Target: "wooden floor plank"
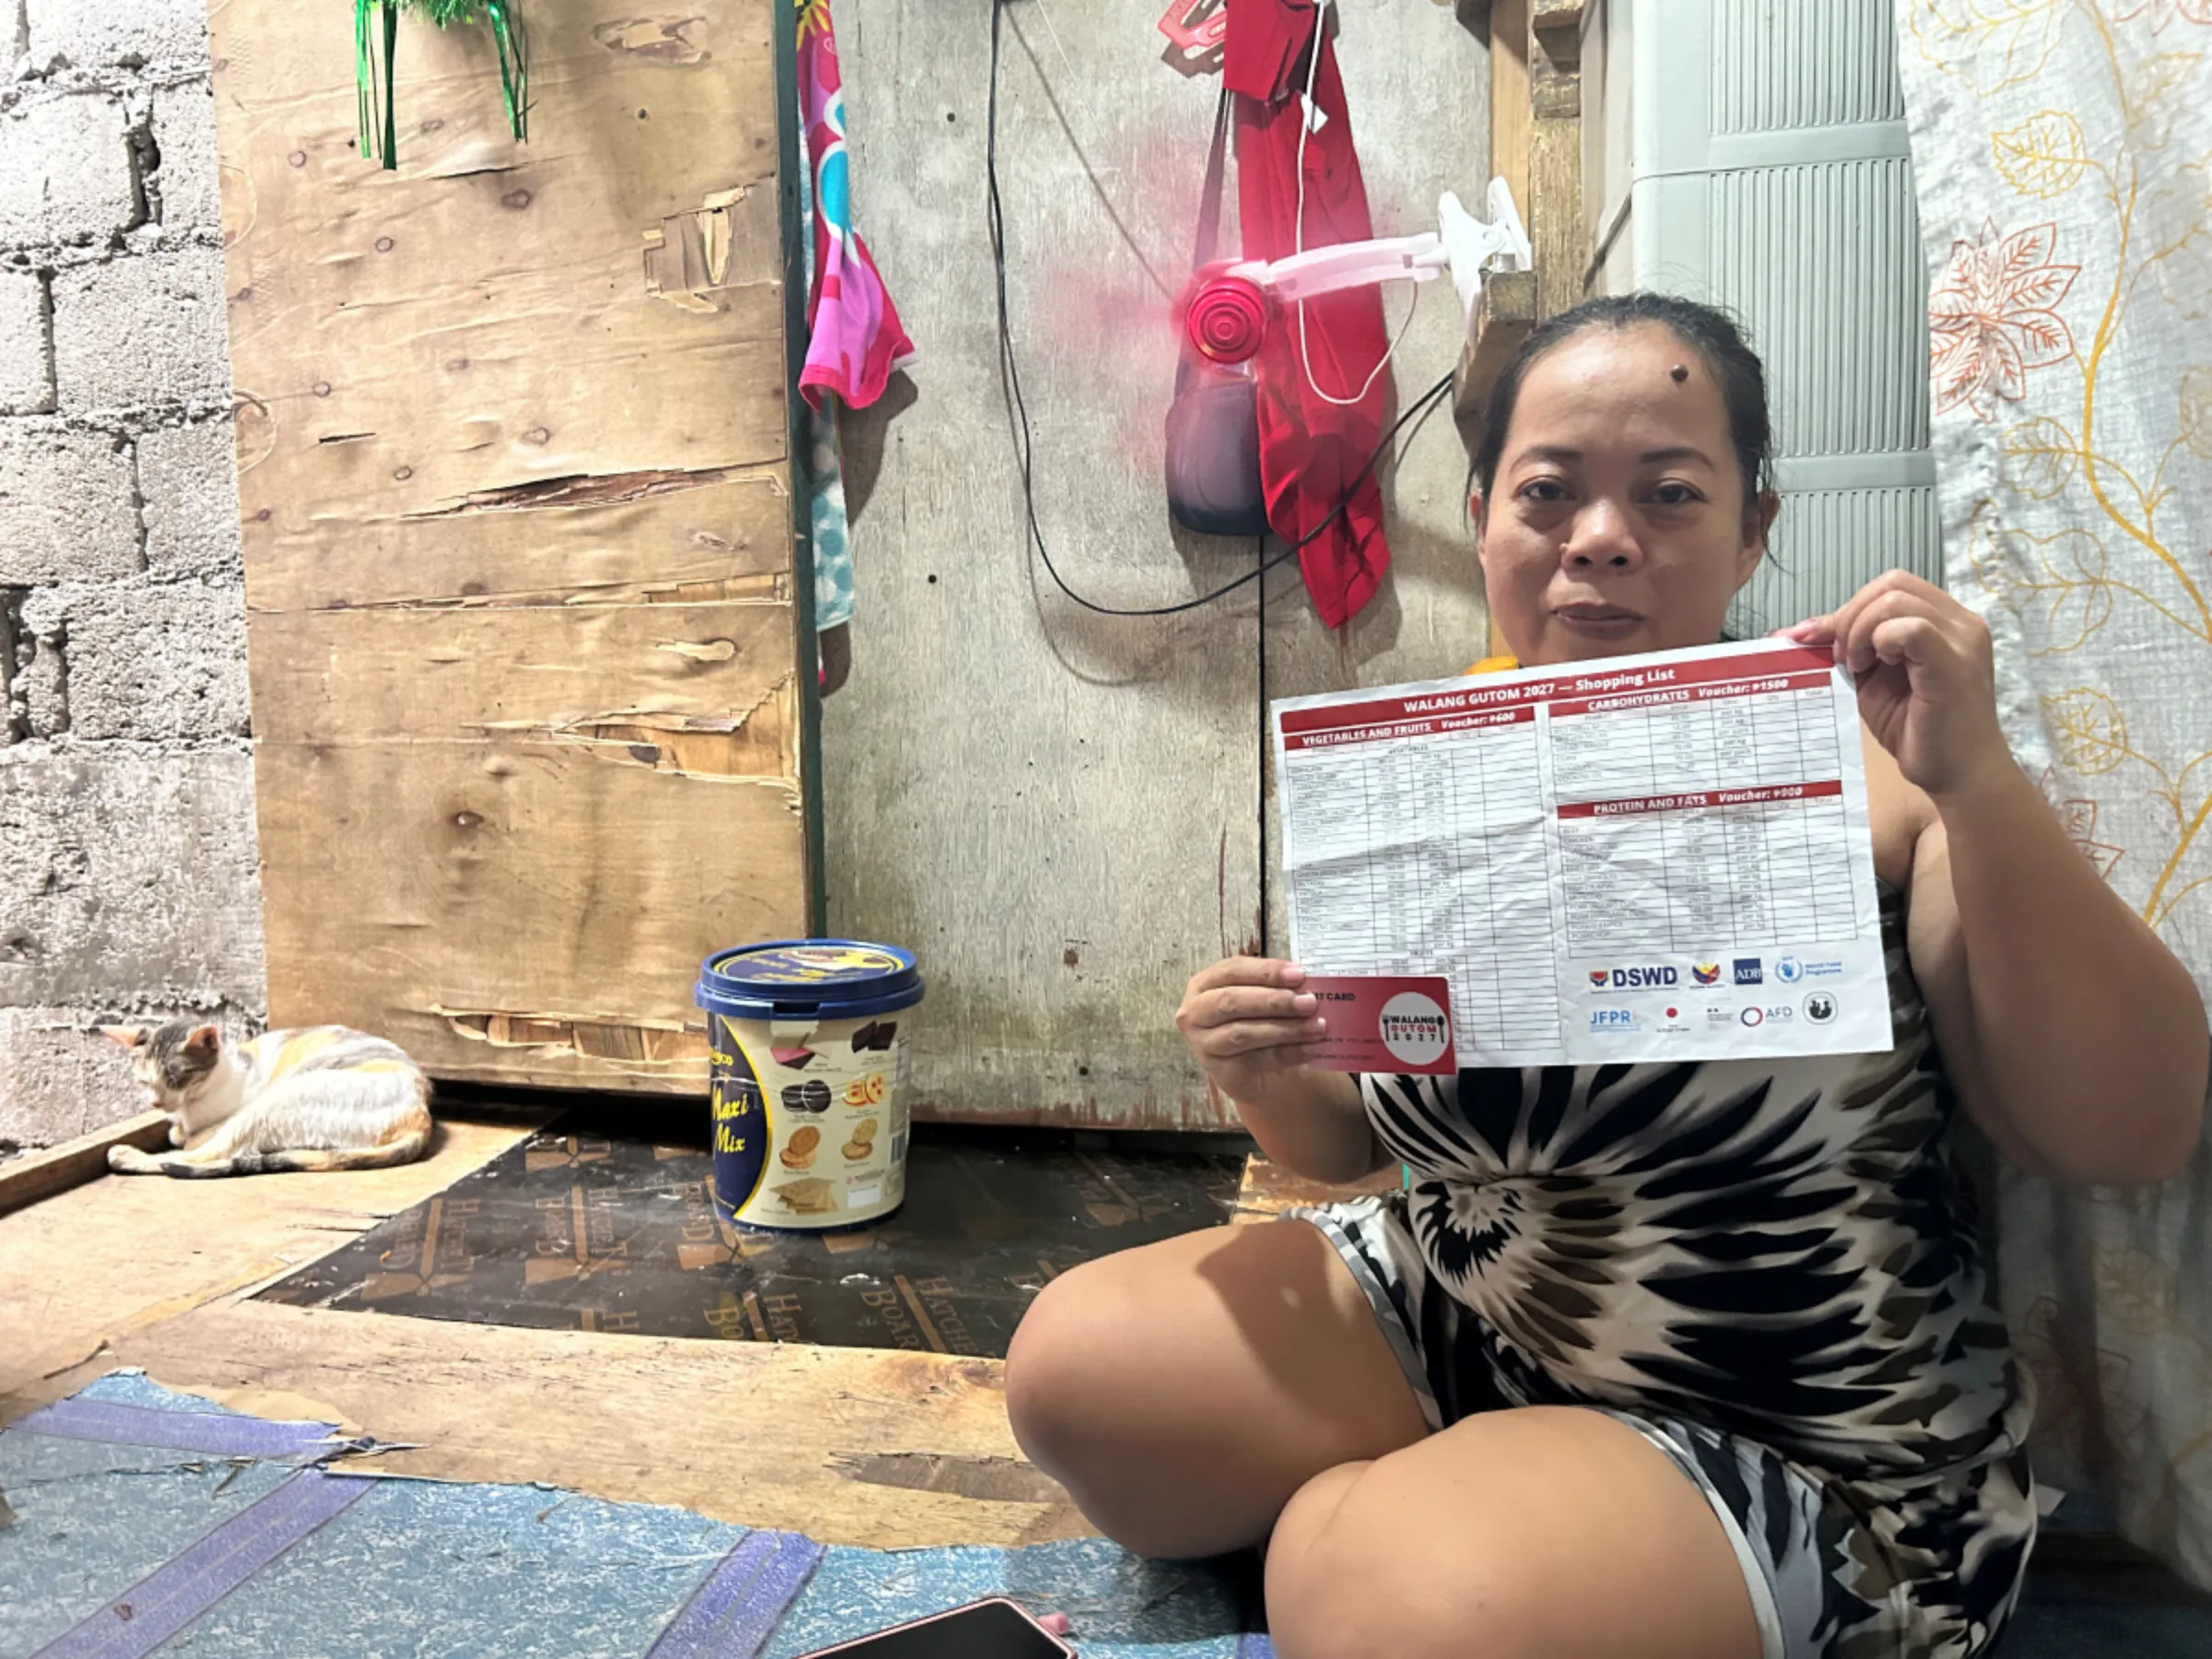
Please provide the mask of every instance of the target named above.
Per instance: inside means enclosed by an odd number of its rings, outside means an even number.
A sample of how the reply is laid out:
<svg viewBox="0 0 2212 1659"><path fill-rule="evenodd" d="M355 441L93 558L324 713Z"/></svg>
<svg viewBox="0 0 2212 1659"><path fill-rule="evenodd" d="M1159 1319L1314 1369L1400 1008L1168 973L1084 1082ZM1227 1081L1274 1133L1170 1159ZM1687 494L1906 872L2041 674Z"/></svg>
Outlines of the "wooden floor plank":
<svg viewBox="0 0 2212 1659"><path fill-rule="evenodd" d="M1313 1182L1256 1153L1248 1159L1241 1181L1232 1222L1242 1223L1275 1218L1293 1208L1325 1205L1396 1190L1401 1184L1401 1172L1396 1164L1347 1186L1334 1186Z"/></svg>
<svg viewBox="0 0 2212 1659"><path fill-rule="evenodd" d="M336 1248L388 1215L428 1198L528 1134L533 1124L519 1119L500 1123L443 1121L429 1157L394 1169L332 1174L270 1174L209 1182L107 1175L0 1218L0 1423L10 1418L9 1398L57 1371L74 1370L123 1335L282 1275Z"/></svg>
<svg viewBox="0 0 2212 1659"><path fill-rule="evenodd" d="M171 1120L165 1112L151 1111L53 1147L38 1149L0 1165L0 1214L6 1214L103 1176L107 1170L107 1153L112 1147L125 1144L149 1151L169 1146Z"/></svg>
<svg viewBox="0 0 2212 1659"><path fill-rule="evenodd" d="M903 1352L526 1330L248 1302L210 1306L125 1335L108 1362L140 1366L163 1384L199 1391L253 1389L416 1448L374 1458L376 1471L463 1480L540 1482L607 1499L671 1504L740 1524L796 1529L827 1542L885 1547L1014 1544L1084 1535L1086 1528L1056 1486L1021 1461L1006 1422L1000 1362Z"/></svg>
<svg viewBox="0 0 2212 1659"><path fill-rule="evenodd" d="M423 1200L529 1133L527 1124L446 1122L430 1159L394 1171L197 1182L107 1176L0 1219L0 1425L121 1366L263 1415L318 1417L413 1448L374 1459L379 1471L450 1479L543 1482L613 1500L670 1503L731 1521L801 1530L825 1541L886 1547L1031 1543L1088 1532L1058 1487L1021 1459L1006 1423L1001 1363L935 1355L483 1326L250 1301L253 1290L357 1236L382 1216Z"/></svg>

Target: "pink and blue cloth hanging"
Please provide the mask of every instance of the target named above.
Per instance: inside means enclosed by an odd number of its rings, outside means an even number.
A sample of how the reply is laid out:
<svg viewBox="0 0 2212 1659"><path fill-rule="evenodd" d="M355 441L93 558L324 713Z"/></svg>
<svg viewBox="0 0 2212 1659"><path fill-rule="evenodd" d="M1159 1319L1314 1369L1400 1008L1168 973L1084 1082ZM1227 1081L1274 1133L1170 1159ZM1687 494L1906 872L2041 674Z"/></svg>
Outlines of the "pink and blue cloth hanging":
<svg viewBox="0 0 2212 1659"><path fill-rule="evenodd" d="M809 342L799 386L811 404L819 408L824 394L832 394L850 407L866 407L881 396L889 374L916 355L865 243L852 225L845 111L830 0L798 0L796 20L797 76L815 206L813 270L808 304Z"/></svg>

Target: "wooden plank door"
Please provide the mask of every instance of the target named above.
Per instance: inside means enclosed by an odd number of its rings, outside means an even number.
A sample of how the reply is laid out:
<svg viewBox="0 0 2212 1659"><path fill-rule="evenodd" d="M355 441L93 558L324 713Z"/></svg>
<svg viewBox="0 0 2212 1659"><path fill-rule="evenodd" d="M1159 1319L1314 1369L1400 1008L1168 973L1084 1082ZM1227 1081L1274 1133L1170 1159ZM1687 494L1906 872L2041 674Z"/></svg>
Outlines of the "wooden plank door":
<svg viewBox="0 0 2212 1659"><path fill-rule="evenodd" d="M397 50L398 171L359 154L350 16L289 0L218 0L212 9L272 1022L344 1021L390 1035L440 1077L665 1091L704 1088L704 1045L689 994L700 957L716 946L806 932L811 905L803 737L814 679L810 601L796 571L786 361L789 125L779 121L780 7L750 0L644 19L588 0L529 0L531 141L509 136L489 32L403 19Z"/></svg>

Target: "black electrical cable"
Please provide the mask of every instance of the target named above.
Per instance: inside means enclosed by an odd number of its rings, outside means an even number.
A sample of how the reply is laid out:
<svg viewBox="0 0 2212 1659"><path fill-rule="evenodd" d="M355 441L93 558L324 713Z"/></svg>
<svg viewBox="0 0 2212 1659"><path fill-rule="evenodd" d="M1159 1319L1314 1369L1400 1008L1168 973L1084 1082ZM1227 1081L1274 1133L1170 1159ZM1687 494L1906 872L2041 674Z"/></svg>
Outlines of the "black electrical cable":
<svg viewBox="0 0 2212 1659"><path fill-rule="evenodd" d="M1001 53L1001 21L1008 0L992 0L991 55L987 111L986 158L989 231L994 259L999 347L1018 430L1020 465L1028 534L1053 582L1070 601L1096 614L1124 618L1161 618L1195 610L1240 590L1296 556L1346 512L1353 497L1405 427L1434 406L1451 388L1453 377L1447 373L1399 416L1326 517L1296 541L1243 575L1205 594L1177 604L1152 607L1115 607L1097 603L1075 590L1057 571L1041 531L1034 497L1032 439L1014 351L1007 302L1005 228L995 161Z"/></svg>

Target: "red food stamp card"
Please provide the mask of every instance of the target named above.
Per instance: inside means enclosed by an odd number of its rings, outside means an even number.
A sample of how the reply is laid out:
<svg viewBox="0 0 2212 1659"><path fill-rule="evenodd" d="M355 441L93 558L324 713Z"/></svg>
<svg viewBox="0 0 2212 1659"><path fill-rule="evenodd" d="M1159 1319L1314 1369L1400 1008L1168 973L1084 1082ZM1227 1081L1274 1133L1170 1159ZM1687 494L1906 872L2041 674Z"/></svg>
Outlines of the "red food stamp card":
<svg viewBox="0 0 2212 1659"><path fill-rule="evenodd" d="M1453 1075L1457 1069L1447 979L1441 976L1309 976L1301 988L1318 997L1318 1015L1328 1022L1328 1031L1307 1064L1314 1069L1399 1075Z"/></svg>

